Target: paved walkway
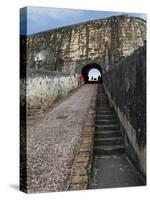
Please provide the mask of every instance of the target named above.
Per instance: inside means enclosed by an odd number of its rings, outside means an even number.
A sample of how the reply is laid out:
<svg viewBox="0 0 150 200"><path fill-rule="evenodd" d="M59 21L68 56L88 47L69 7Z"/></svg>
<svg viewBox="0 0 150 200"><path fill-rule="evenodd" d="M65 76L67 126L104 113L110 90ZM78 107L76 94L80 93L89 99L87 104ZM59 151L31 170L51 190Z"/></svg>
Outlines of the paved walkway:
<svg viewBox="0 0 150 200"><path fill-rule="evenodd" d="M90 105L91 100L95 90L96 90L96 85L92 84L93 85L84 85L74 93L59 104L55 107L49 112L40 120L33 124L29 122L27 129L27 184L28 192L38 192L61 191L66 190L67 186L67 182L75 155L76 155L78 148L80 144L81 138L82 127L85 115Z"/></svg>
<svg viewBox="0 0 150 200"><path fill-rule="evenodd" d="M93 162L93 164L92 177L90 189L107 188L121 187L140 186L145 185L144 182L144 180L140 173L139 173L125 154L123 155L100 156L95 156Z"/></svg>

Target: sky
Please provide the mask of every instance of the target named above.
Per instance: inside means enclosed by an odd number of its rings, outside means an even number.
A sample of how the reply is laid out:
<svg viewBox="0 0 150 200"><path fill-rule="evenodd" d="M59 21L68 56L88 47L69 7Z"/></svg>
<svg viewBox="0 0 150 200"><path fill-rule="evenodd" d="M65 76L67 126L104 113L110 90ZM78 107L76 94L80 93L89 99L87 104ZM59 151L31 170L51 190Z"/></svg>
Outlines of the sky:
<svg viewBox="0 0 150 200"><path fill-rule="evenodd" d="M98 79L99 74L101 77L100 71L94 68L90 70L88 74L89 78L89 80L92 80L92 75L93 77L93 78L97 78Z"/></svg>
<svg viewBox="0 0 150 200"><path fill-rule="evenodd" d="M140 13L125 13L121 12L101 11L80 10L74 9L55 8L39 7L29 7L25 8L22 8L20 12L20 34L23 35L29 35L35 33L44 31L64 26L83 22L91 20L100 19L116 15L127 14L131 16L139 17L146 20L146 14Z"/></svg>

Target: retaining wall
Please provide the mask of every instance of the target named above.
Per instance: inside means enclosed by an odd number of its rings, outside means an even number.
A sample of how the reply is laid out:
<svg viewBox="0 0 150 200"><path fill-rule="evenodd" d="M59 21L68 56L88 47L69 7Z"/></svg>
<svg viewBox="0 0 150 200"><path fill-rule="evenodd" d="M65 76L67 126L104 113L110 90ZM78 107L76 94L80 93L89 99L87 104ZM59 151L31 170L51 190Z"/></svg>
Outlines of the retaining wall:
<svg viewBox="0 0 150 200"><path fill-rule="evenodd" d="M45 109L49 107L58 99L65 96L72 90L78 87L79 85L79 80L78 75L74 74L75 75L66 75L62 73L56 72L51 72L44 70L28 70L27 73L26 80L24 79L21 80L21 103L22 105L26 103L28 109L38 109L40 108ZM23 91L27 90L26 91L26 92Z"/></svg>
<svg viewBox="0 0 150 200"><path fill-rule="evenodd" d="M146 175L146 51L146 46L138 49L130 56L125 59L121 60L118 64L113 66L111 70L104 74L103 78L103 82L105 90L109 98L110 103L113 105L121 123L121 130L123 135L125 147L129 157L144 175Z"/></svg>

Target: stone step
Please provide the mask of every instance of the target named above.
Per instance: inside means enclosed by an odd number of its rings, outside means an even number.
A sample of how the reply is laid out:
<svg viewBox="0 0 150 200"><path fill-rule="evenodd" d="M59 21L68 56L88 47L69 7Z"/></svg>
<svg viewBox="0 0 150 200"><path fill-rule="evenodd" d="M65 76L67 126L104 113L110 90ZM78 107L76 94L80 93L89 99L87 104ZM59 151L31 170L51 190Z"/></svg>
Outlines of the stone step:
<svg viewBox="0 0 150 200"><path fill-rule="evenodd" d="M119 124L105 125L97 125L96 123L95 128L96 131L111 130L109 131L114 130L120 130L120 125Z"/></svg>
<svg viewBox="0 0 150 200"><path fill-rule="evenodd" d="M106 106L104 107L109 107L108 101L104 101L98 100L97 103L97 107L101 107Z"/></svg>
<svg viewBox="0 0 150 200"><path fill-rule="evenodd" d="M112 137L110 138L115 137L121 137L121 135L120 130L113 130L109 131L111 130L107 131L106 130L104 131L95 131L95 138L107 138Z"/></svg>
<svg viewBox="0 0 150 200"><path fill-rule="evenodd" d="M117 119L116 115L112 114L113 115L103 115L97 114L96 117L97 120L106 120L104 119L111 120L117 120Z"/></svg>
<svg viewBox="0 0 150 200"><path fill-rule="evenodd" d="M97 106L96 110L101 111L113 111L113 112L115 111L111 108L107 106L106 107L102 106L98 107Z"/></svg>
<svg viewBox="0 0 150 200"><path fill-rule="evenodd" d="M96 119L96 125L109 125L118 124L118 120L114 119L116 120L109 120L105 119L107 120L102 120Z"/></svg>
<svg viewBox="0 0 150 200"><path fill-rule="evenodd" d="M98 97L97 100L100 100L96 102L100 103L98 102L104 102L104 103L108 102L108 98L106 97Z"/></svg>
<svg viewBox="0 0 150 200"><path fill-rule="evenodd" d="M115 111L111 108L107 107L97 107L98 108L95 110L99 111L104 111L108 112L109 111L113 111L113 112Z"/></svg>
<svg viewBox="0 0 150 200"><path fill-rule="evenodd" d="M98 93L98 97L104 97L102 96L106 97L107 97L107 96L104 91L101 90L101 93Z"/></svg>
<svg viewBox="0 0 150 200"><path fill-rule="evenodd" d="M106 111L102 112L104 111L97 111L96 109L96 116L111 116L109 115L114 116L116 116L116 113L112 111L104 112Z"/></svg>
<svg viewBox="0 0 150 200"><path fill-rule="evenodd" d="M107 99L109 98L105 95L99 95L98 94L97 99Z"/></svg>
<svg viewBox="0 0 150 200"><path fill-rule="evenodd" d="M96 113L96 115L115 115L114 111L104 110L106 111L101 111L97 110Z"/></svg>
<svg viewBox="0 0 150 200"><path fill-rule="evenodd" d="M106 98L97 98L97 104L101 104L99 105L103 104L107 104L108 106L108 99Z"/></svg>
<svg viewBox="0 0 150 200"><path fill-rule="evenodd" d="M97 99L100 100L108 100L108 97L106 96L98 96Z"/></svg>
<svg viewBox="0 0 150 200"><path fill-rule="evenodd" d="M112 112L115 114L113 110L107 108L101 109L103 108L99 109L97 107L96 112L103 112L107 113Z"/></svg>
<svg viewBox="0 0 150 200"><path fill-rule="evenodd" d="M101 109L105 110L103 109L107 110L110 109L108 105L96 105L96 110L103 110Z"/></svg>
<svg viewBox="0 0 150 200"><path fill-rule="evenodd" d="M97 96L97 99L101 100L105 99L103 100L108 100L108 97L103 95L101 96Z"/></svg>
<svg viewBox="0 0 150 200"><path fill-rule="evenodd" d="M95 138L94 145L97 145L95 146L100 145L119 145L120 143L120 146L123 142L122 138L120 137L111 137L107 138Z"/></svg>
<svg viewBox="0 0 150 200"><path fill-rule="evenodd" d="M94 149L94 154L97 155L116 155L123 154L125 153L125 149L124 149L123 145L102 145L100 146L95 146Z"/></svg>
<svg viewBox="0 0 150 200"><path fill-rule="evenodd" d="M108 102L107 96L106 98L97 98L97 103L100 104L102 103L107 104Z"/></svg>

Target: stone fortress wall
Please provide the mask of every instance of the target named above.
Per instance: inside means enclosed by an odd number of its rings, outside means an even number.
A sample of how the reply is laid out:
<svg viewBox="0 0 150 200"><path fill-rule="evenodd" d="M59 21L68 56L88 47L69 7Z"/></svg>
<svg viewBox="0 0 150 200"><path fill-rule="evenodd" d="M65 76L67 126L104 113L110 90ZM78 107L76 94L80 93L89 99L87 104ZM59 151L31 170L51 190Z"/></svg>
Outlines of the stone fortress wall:
<svg viewBox="0 0 150 200"><path fill-rule="evenodd" d="M112 65L116 63L124 57L128 56L141 46L143 46L146 35L146 22L142 19L126 16L128 15L122 15L103 19L91 21L83 23L68 26L51 30L30 35L26 37L21 37L21 47L26 46L24 51L21 51L21 67L26 67L29 72L27 76L27 99L29 107L40 107L40 101L41 103L41 107L50 106L55 99L57 99L57 87L52 87L51 83L52 81L56 86L58 82L64 83L61 85L62 97L66 94L67 89L67 93L79 85L78 76L74 74L80 74L83 67L90 63L96 63L101 67L104 73L110 69ZM43 80L37 70L39 70L45 74L48 72ZM34 74L34 80L31 78L29 68ZM43 95L44 100L40 100L39 94ZM70 84L70 80L74 79L75 84ZM53 75L49 75L55 72L55 79L53 80ZM63 74L60 81L60 71ZM51 98L47 93L52 94ZM38 77L35 77L36 73ZM37 103L35 100L36 97Z"/></svg>
<svg viewBox="0 0 150 200"><path fill-rule="evenodd" d="M146 22L139 18L130 17L126 15L122 15L103 19L91 21L34 34L26 37L21 37L21 67L27 70L21 80L21 88L25 88L25 93L21 94L23 103L26 98L28 108L43 108L51 106L56 99L67 94L72 90L80 86L79 81L79 76L84 66L90 63L98 64L102 68L103 76L103 83L111 103L114 107L117 113L121 123L121 127L127 152L131 159L144 175L146 174L146 165L145 161L146 153L146 79L146 65L145 48L144 46L146 38ZM23 84L25 80L27 84Z"/></svg>
<svg viewBox="0 0 150 200"><path fill-rule="evenodd" d="M95 62L99 63L104 70L108 70L111 65L118 62L120 58L125 57L129 55L135 50L140 47L144 45L144 41L146 38L146 25L145 21L139 18L130 17L126 15L122 15L103 19L91 21L79 24L73 25L68 26L47 31L30 35L27 38L27 66L33 68L42 68L46 69L50 71L59 71L70 74L73 73L80 73L81 67L91 62Z"/></svg>

